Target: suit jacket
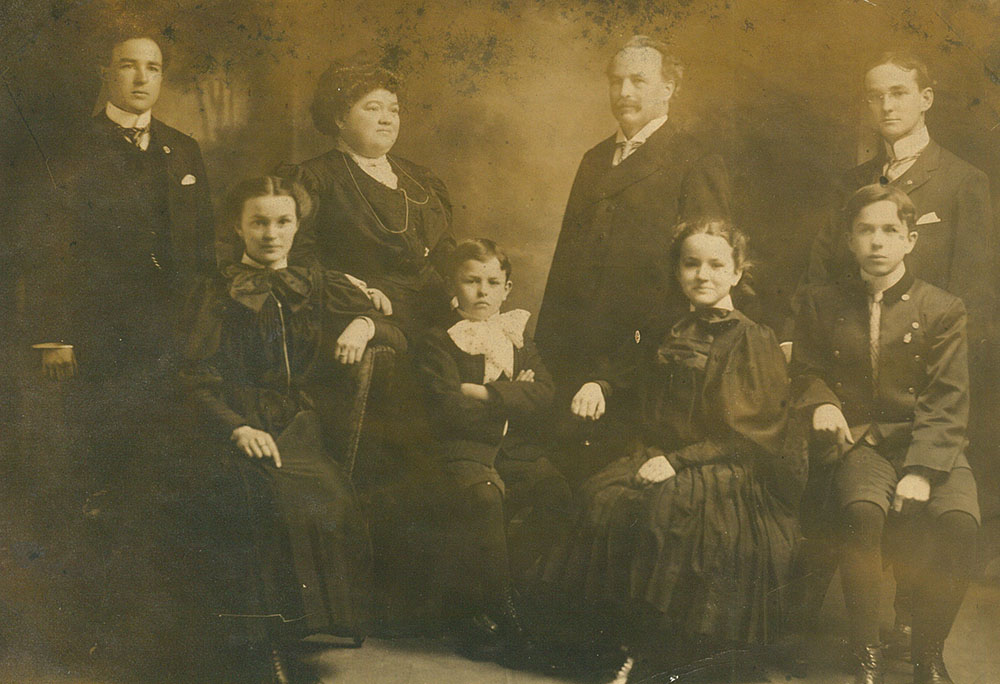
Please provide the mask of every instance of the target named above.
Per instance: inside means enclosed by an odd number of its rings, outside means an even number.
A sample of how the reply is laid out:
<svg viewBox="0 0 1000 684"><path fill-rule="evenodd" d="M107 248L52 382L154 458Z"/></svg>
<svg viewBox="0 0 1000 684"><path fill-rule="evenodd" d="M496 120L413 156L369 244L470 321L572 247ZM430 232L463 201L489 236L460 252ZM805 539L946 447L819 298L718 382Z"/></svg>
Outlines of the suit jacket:
<svg viewBox="0 0 1000 684"><path fill-rule="evenodd" d="M994 267L998 244L992 215L988 177L982 172L932 141L911 167L891 184L907 192L917 209L919 238L913 251L906 259L907 267L915 276L962 299L969 313L969 341L974 358L983 358L980 350L987 340L997 304L997 278ZM838 220L831 220L818 234L812 248L804 281L808 283L832 282L844 273L854 274L857 267L846 246L843 227ZM838 189L838 209L854 191L868 184L878 183L886 160L884 154L860 165L845 175Z"/></svg>
<svg viewBox="0 0 1000 684"><path fill-rule="evenodd" d="M154 327L142 336L142 326L171 317L172 304L180 301L182 292L199 274L210 273L215 268L212 208L204 165L197 141L154 118L151 122L149 148L141 153L124 138L102 112L71 138L70 149L53 164L57 185L55 198L39 197L28 223L31 265L28 303L31 341L63 341L86 347L92 360L96 353L111 357L114 353L107 345L117 342L121 326L131 327L136 335L148 338L171 332Z"/></svg>
<svg viewBox="0 0 1000 684"><path fill-rule="evenodd" d="M806 286L801 301L802 305L796 319L791 369L795 407L809 416L818 405L829 403L840 407L853 432L862 433L871 426L886 449L905 449L902 467L918 466L948 473L953 467L969 467L964 455L969 407L969 385L965 307L960 299L907 273L900 282L884 292L881 310L879 368L877 392L873 385L869 346L869 296L859 278L835 284Z"/></svg>
<svg viewBox="0 0 1000 684"><path fill-rule="evenodd" d="M678 132L669 120L618 166L612 166L616 138L608 138L586 153L580 164L567 205L538 320L536 339L560 387L577 386L600 360L634 336L652 309L659 306L675 279L664 270L675 223L700 216L730 216L730 188L723 162L718 156L706 154L691 136Z"/></svg>
<svg viewBox="0 0 1000 684"><path fill-rule="evenodd" d="M534 370L535 382L514 382L505 376L486 385L491 398L486 402L461 395L461 383L481 384L484 376L485 356L468 354L457 347L447 332L447 327L460 320L456 314L446 326L428 329L417 346L415 356L416 369L427 396L429 413L440 458L445 461L471 460L491 466L502 448L509 457L531 459L537 455L532 435L540 429L540 422L547 414L553 398L553 382L532 340L525 336L523 347L514 349L514 377L524 370ZM505 436L504 423L510 423Z"/></svg>

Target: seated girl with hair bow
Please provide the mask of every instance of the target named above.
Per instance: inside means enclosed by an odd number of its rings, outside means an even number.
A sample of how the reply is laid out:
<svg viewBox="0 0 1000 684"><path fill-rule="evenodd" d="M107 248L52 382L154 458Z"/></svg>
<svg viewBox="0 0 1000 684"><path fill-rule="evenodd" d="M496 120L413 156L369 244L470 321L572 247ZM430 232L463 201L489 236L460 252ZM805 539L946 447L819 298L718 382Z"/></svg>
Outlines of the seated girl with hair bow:
<svg viewBox="0 0 1000 684"><path fill-rule="evenodd" d="M523 333L530 314L522 309L499 313L511 289L511 264L502 250L488 239L462 241L451 257L449 271L454 313L442 326L430 328L420 342L415 355L417 370L427 396L436 458L443 473L443 500L449 502L445 569L448 594L460 611L454 615L464 652L475 657L499 658L506 663L523 663L535 650L515 606L512 578L521 574L512 568L537 566L543 553L568 524L571 495L567 482L547 458L544 449L533 439L553 400L553 383L531 339ZM507 520L530 505L532 514L522 527L523 549L512 536L509 561Z"/></svg>

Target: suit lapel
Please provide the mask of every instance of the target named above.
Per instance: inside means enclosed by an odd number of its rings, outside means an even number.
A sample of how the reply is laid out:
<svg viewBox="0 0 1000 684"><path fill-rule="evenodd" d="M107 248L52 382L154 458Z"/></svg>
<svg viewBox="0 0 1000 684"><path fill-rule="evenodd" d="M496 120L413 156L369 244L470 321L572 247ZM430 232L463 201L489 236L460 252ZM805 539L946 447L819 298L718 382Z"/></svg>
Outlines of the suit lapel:
<svg viewBox="0 0 1000 684"><path fill-rule="evenodd" d="M617 166L612 166L611 162L614 154L614 137L601 144L607 146L606 155L602 149L600 156L607 165L607 170L598 183L596 195L598 199L603 199L620 193L623 189L644 179L661 168L675 132L669 119L658 129L637 149Z"/></svg>
<svg viewBox="0 0 1000 684"><path fill-rule="evenodd" d="M938 167L942 149L932 140L924 151L919 155L914 163L908 170L891 183L903 190L908 194L927 182Z"/></svg>
<svg viewBox="0 0 1000 684"><path fill-rule="evenodd" d="M171 229L171 241L174 255L183 254L186 247L190 246L194 238L192 231L197 222L197 209L195 205L195 195L182 185L182 180L189 171L186 167L188 160L184 158L182 147L174 138L172 131L154 117L150 124L151 137L149 153L162 154L165 161L167 181L167 192ZM195 179L195 182L203 182L205 179Z"/></svg>

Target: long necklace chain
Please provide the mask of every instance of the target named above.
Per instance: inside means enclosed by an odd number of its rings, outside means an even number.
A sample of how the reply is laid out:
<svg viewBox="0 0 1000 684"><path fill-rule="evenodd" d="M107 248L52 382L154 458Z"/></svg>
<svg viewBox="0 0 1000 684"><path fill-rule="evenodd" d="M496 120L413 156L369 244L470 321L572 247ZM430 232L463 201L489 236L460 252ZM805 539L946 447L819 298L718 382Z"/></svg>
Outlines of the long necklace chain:
<svg viewBox="0 0 1000 684"><path fill-rule="evenodd" d="M381 228L385 231L392 234L400 234L404 233L408 230L409 216L409 206L411 202L416 205L421 206L427 204L430 198L430 194L421 184L402 168L398 169L403 173L428 195L421 203L410 198L405 188L401 187L397 188L402 192L404 199L404 226L402 230L393 230L386 226L374 209L367 197L361 189L354 174L348 159L348 155L342 153L344 162L355 188L378 223Z"/></svg>

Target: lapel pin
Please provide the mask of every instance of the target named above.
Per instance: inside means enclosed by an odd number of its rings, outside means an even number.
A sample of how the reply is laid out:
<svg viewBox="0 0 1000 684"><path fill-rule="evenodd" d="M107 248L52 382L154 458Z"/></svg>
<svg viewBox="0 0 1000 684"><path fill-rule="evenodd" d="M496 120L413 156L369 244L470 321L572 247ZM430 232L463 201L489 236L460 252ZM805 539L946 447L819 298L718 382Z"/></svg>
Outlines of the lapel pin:
<svg viewBox="0 0 1000 684"><path fill-rule="evenodd" d="M172 151L170 147L166 145L165 144L162 148L164 153L167 154L171 154Z"/></svg>
<svg viewBox="0 0 1000 684"><path fill-rule="evenodd" d="M912 337L912 333L908 332L904 335L903 340L903 342L907 344L911 343Z"/></svg>
<svg viewBox="0 0 1000 684"><path fill-rule="evenodd" d="M639 344L641 340L641 335L639 330L636 330L634 335L635 343Z"/></svg>

